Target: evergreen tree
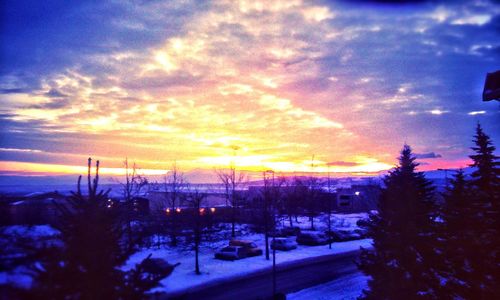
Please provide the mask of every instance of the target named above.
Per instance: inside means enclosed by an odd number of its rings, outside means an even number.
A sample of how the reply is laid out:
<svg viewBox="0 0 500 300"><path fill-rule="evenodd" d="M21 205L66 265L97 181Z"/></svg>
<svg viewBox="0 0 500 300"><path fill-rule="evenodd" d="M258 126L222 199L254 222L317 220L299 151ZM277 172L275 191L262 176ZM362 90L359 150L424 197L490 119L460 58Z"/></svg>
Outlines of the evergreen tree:
<svg viewBox="0 0 500 300"><path fill-rule="evenodd" d="M97 161L95 178L91 179L91 158L88 162L88 192L85 196L81 191L81 175L78 181L77 192L72 194L67 200L67 204L59 204L60 222L54 226L61 232L60 238L63 245L54 245L48 248L41 249L39 254L40 262L36 267L37 275L32 293L34 299L141 299L146 291L158 284L160 278L152 274L144 274L141 264L131 271L125 272L119 269L128 258L130 254L124 235L125 224L119 207L107 197L110 190L97 192L99 177L99 161Z"/></svg>
<svg viewBox="0 0 500 300"><path fill-rule="evenodd" d="M494 153L496 149L493 144L489 136L485 134L480 124L478 124L476 128L476 134L474 137L475 146L471 148L475 153L469 157L474 161L470 166L475 168L474 172L471 174L472 180L471 184L475 190L481 194L480 197L488 203L498 207L498 196L500 185L500 163L497 156Z"/></svg>
<svg viewBox="0 0 500 300"><path fill-rule="evenodd" d="M492 299L500 295L500 167L500 163L497 156L494 154L495 148L489 136L485 134L479 123L476 128L476 133L473 140L475 145L472 149L475 153L469 157L474 161L470 166L474 168L470 185L473 193L471 198L473 211L472 215L474 222L473 227L475 234L473 242L475 246L475 253L470 256L472 270L474 274L471 284L475 291L477 298L486 299Z"/></svg>
<svg viewBox="0 0 500 300"><path fill-rule="evenodd" d="M470 189L465 177L464 171L460 168L451 180L450 186L447 186L443 196L445 201L441 211L442 221L440 224L440 235L438 249L441 259L437 266L438 272L442 279L442 285L440 289L440 298L445 299L472 299L476 294L471 284L475 279L470 267L471 263L470 258L476 254L474 243L471 243L475 238L473 214Z"/></svg>
<svg viewBox="0 0 500 300"><path fill-rule="evenodd" d="M368 228L370 234L373 239L373 250L363 249L359 265L360 269L372 278L369 281L369 289L364 291L362 299L432 299L436 298L435 294L439 286L439 281L435 275L433 265L437 262L434 254L435 236L434 205L433 188L431 184L422 173L416 171L417 163L410 147L406 144L402 149L399 161L399 165L391 171L384 181L385 187L379 200L378 213L371 216Z"/></svg>

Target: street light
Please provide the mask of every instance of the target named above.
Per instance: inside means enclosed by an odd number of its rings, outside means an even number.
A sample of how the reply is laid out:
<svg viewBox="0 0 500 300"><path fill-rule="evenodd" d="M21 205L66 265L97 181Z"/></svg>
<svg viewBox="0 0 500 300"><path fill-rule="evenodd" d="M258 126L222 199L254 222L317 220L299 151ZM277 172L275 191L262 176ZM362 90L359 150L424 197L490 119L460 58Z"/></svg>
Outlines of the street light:
<svg viewBox="0 0 500 300"><path fill-rule="evenodd" d="M272 201L271 206L272 204L273 220L273 232L272 245L274 245L273 250L273 264L272 268L273 284L273 297L275 297L276 293L277 284L276 283L276 244L275 240L276 234L276 205L275 192L276 194L275 187L275 181L274 183L275 176L275 172L272 170L266 170L265 173L269 173L272 174L272 195L271 199Z"/></svg>

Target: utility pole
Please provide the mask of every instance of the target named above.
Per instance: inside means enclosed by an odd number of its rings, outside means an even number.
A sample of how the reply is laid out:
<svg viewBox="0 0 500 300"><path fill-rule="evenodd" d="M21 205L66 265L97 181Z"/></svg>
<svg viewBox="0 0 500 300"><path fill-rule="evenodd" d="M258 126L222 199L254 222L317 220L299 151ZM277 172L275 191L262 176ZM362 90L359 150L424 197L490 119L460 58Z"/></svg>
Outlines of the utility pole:
<svg viewBox="0 0 500 300"><path fill-rule="evenodd" d="M328 171L327 175L328 175L327 179L328 195L328 234L330 235L332 234L331 229L331 193L330 186L331 188L330 177L330 169L328 165ZM329 236L329 249L332 249L332 240Z"/></svg>
<svg viewBox="0 0 500 300"><path fill-rule="evenodd" d="M273 284L273 299L276 295L277 286L276 281L276 249L275 245L276 229L276 198L277 194L275 190L275 174L273 170L271 170L272 178L272 192L271 201L273 217L273 236L272 240L273 250L273 264L272 268Z"/></svg>

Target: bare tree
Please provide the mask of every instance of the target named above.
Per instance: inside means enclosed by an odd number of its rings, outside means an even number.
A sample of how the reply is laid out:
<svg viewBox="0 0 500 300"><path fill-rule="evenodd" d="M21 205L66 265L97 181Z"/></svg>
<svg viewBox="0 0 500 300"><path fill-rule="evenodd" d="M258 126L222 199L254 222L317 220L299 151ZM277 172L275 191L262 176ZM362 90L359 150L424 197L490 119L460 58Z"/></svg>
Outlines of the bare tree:
<svg viewBox="0 0 500 300"><path fill-rule="evenodd" d="M169 218L171 242L172 246L177 246L177 233L178 229L177 210L178 206L180 206L180 198L182 191L186 186L185 178L184 177L184 173L179 170L176 163L174 163L171 170L167 174L164 179L164 184L165 198L170 207L167 210Z"/></svg>
<svg viewBox="0 0 500 300"><path fill-rule="evenodd" d="M206 224L206 214L209 212L203 207L203 203L207 196L207 194L200 191L196 188L189 187L186 196L187 203L189 204L192 209L191 221L190 224L192 229L193 235L193 240L195 255L195 273L199 275L201 274L200 270L199 257L199 249Z"/></svg>
<svg viewBox="0 0 500 300"><path fill-rule="evenodd" d="M228 169L215 169L215 173L216 173L219 179L224 186L225 190L226 204L231 206L231 234L234 239L235 236L236 210L239 204L239 199L236 194L237 188L247 181L247 176L242 172L237 172L235 166L233 162L231 162Z"/></svg>
<svg viewBox="0 0 500 300"><path fill-rule="evenodd" d="M311 225L311 230L315 230L314 223L314 218L317 213L317 203L319 191L320 182L318 178L314 174L314 167L315 169L314 160L314 154L311 161L311 175L306 179L307 193L306 205L310 223Z"/></svg>
<svg viewBox="0 0 500 300"><path fill-rule="evenodd" d="M276 234L275 230L276 222L276 212L277 202L279 198L281 185L284 181L281 179L275 177L275 172L272 170L268 170L263 172L264 186L262 190L263 208L262 213L263 211L264 234L265 236L265 249L266 259L269 260L270 253L269 248L269 234L271 231Z"/></svg>
<svg viewBox="0 0 500 300"><path fill-rule="evenodd" d="M283 190L284 195L283 196L283 205L289 222L289 226L293 227L294 224L293 221L294 217L297 223L297 218L299 211L300 201L302 200L304 193L304 186L302 182L299 178L295 177L293 178L286 178L283 182L284 189Z"/></svg>
<svg viewBox="0 0 500 300"><path fill-rule="evenodd" d="M135 243L133 240L133 232L131 224L133 218L134 202L142 193L148 187L148 182L147 178L139 174L138 167L134 161L131 168L129 165L128 158L125 158L124 162L123 162L125 170L125 182L119 182L122 187L123 194L123 198L125 201L125 213L124 215L126 223L127 229L127 240L129 249L132 249Z"/></svg>
<svg viewBox="0 0 500 300"><path fill-rule="evenodd" d="M149 183L146 177L140 174L139 173L140 169L134 161L131 168L129 165L128 158L125 158L123 163L125 168L125 182L121 184L123 188L124 199L128 202L133 202L134 198L140 196L143 191L146 190Z"/></svg>

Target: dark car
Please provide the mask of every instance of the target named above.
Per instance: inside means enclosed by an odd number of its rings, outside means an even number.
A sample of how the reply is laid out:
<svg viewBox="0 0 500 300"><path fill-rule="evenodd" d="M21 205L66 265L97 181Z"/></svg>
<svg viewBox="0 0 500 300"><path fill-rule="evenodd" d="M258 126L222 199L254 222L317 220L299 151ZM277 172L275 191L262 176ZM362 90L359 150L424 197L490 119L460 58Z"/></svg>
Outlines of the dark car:
<svg viewBox="0 0 500 300"><path fill-rule="evenodd" d="M230 246L238 246L244 248L247 257L254 256L258 256L263 254L263 253L262 249L258 248L258 247L254 242L243 240L231 240L229 243Z"/></svg>
<svg viewBox="0 0 500 300"><path fill-rule="evenodd" d="M297 241L296 243L293 239L287 238L276 238L271 241L271 246L270 244L271 249L282 250L286 251L296 249L297 247Z"/></svg>
<svg viewBox="0 0 500 300"><path fill-rule="evenodd" d="M297 243L301 245L308 245L312 246L319 245L325 245L329 243L329 238L323 233L314 231L310 231L308 232L301 232L297 237Z"/></svg>
<svg viewBox="0 0 500 300"><path fill-rule="evenodd" d="M234 260L241 259L247 257L246 252L244 248L239 246L227 246L215 253L215 258L225 260Z"/></svg>
<svg viewBox="0 0 500 300"><path fill-rule="evenodd" d="M301 231L299 227L285 227L281 228L277 228L275 232L271 231L269 234L269 236L273 237L285 237L296 236L301 233L299 232Z"/></svg>
<svg viewBox="0 0 500 300"><path fill-rule="evenodd" d="M283 228L282 229L282 233L287 236L296 236L300 234L301 232L301 231L300 227L285 227Z"/></svg>
<svg viewBox="0 0 500 300"><path fill-rule="evenodd" d="M360 230L349 231L345 230L338 230L325 233L329 236L332 241L337 242L343 242L347 241L358 240L366 237L366 235L364 231Z"/></svg>
<svg viewBox="0 0 500 300"><path fill-rule="evenodd" d="M143 268L144 272L149 273L156 276L159 276L160 278L168 276L173 272L174 268L178 266L181 263L173 264L175 265L169 264L166 260L159 258L151 258L149 257L142 261L140 265Z"/></svg>

